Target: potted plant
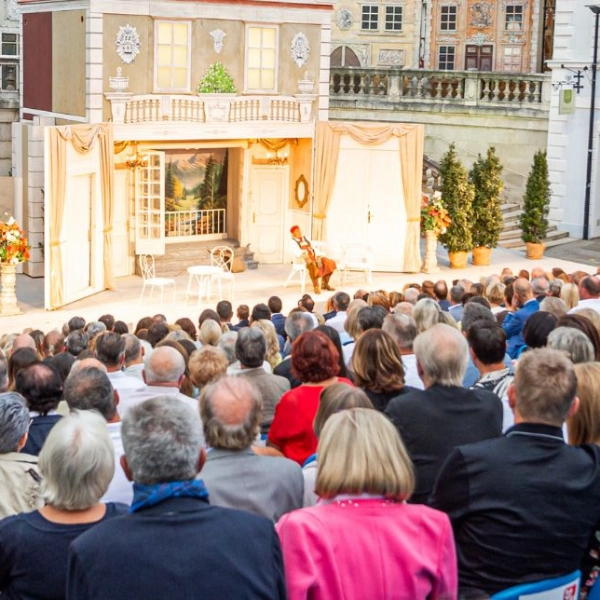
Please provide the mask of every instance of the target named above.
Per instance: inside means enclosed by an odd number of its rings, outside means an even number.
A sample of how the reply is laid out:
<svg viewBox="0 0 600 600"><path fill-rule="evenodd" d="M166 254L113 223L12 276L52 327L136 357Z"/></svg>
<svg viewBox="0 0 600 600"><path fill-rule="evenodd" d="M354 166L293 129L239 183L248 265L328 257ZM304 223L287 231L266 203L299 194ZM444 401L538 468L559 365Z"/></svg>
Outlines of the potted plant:
<svg viewBox="0 0 600 600"><path fill-rule="evenodd" d="M526 243L527 249L526 257L530 259L542 259L545 247L543 243L548 227L548 216L551 193L546 152L541 150L535 153L532 167L528 177L524 198L523 211L519 218L519 225L522 231L521 238Z"/></svg>
<svg viewBox="0 0 600 600"><path fill-rule="evenodd" d="M425 256L421 271L428 273L437 272L438 270L436 253L438 237L446 231L451 222L447 211L442 202L441 192L437 191L429 196L424 196L421 208L421 216L420 220L421 230L421 234L425 239Z"/></svg>
<svg viewBox="0 0 600 600"><path fill-rule="evenodd" d="M497 246L503 225L503 219L501 207L501 195L503 188L501 173L503 168L498 157L495 152L495 147L490 147L485 158L479 155L473 166L469 176L474 189L472 235L473 248L472 255L474 265L481 266L491 265L491 250Z"/></svg>
<svg viewBox="0 0 600 600"><path fill-rule="evenodd" d="M439 238L441 243L448 251L451 268L466 268L468 254L472 247L472 207L474 192L473 187L468 178L468 173L456 154L455 145L451 144L449 149L442 159L439 170L442 181L440 189L443 204L448 213L450 223L446 230Z"/></svg>
<svg viewBox="0 0 600 600"><path fill-rule="evenodd" d="M229 116L229 110L230 100L226 97L235 95L236 89L233 79L221 62L215 62L209 66L206 72L200 81L197 88L198 94L202 96L204 101L205 117L205 122L218 122L227 121Z"/></svg>
<svg viewBox="0 0 600 600"><path fill-rule="evenodd" d="M17 303L16 290L16 269L18 264L29 260L29 248L25 232L20 227L15 218L11 216L5 221L0 221L0 263L1 283L2 287L0 295L0 315L13 315L21 313Z"/></svg>

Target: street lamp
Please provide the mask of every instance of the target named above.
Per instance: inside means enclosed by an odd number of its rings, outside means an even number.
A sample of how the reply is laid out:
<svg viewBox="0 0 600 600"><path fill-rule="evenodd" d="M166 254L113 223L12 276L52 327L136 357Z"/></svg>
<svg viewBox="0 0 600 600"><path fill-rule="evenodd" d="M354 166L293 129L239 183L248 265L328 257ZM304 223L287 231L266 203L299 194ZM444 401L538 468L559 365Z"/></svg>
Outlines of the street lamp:
<svg viewBox="0 0 600 600"><path fill-rule="evenodd" d="M600 5L586 5L595 14L594 46L592 68L592 79L589 124L587 158L586 183L584 209L584 222L583 239L589 240L589 224L591 196L592 155L593 151L594 124L596 92L596 77L598 60L598 44L600 17Z"/></svg>

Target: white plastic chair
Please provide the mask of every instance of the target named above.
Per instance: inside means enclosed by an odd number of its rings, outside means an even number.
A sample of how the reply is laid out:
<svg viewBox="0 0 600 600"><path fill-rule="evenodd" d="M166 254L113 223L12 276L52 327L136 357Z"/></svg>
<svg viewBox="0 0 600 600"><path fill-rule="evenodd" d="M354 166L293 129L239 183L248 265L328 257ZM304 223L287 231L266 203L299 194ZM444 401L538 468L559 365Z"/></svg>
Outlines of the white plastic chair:
<svg viewBox="0 0 600 600"><path fill-rule="evenodd" d="M504 590L491 596L489 600L577 600L579 597L579 589L581 573L579 570L563 576L515 586Z"/></svg>
<svg viewBox="0 0 600 600"><path fill-rule="evenodd" d="M150 289L150 298L152 298L154 288L160 288L161 297L161 305L163 304L165 287L173 286L173 302L175 302L176 288L175 280L172 278L160 277L156 277L155 264L154 256L149 254L141 254L139 257L139 264L143 281L142 289L139 300L141 304L147 285Z"/></svg>
<svg viewBox="0 0 600 600"><path fill-rule="evenodd" d="M222 284L224 282L229 284L230 295L228 299L233 303L234 295L234 275L232 272L232 268L234 256L234 252L233 248L226 246L216 246L210 251L211 257L211 264L222 270L211 275L211 282L216 281L218 285L219 300L223 299Z"/></svg>
<svg viewBox="0 0 600 600"><path fill-rule="evenodd" d="M371 247L360 244L347 244L343 246L342 255L342 259L339 267L342 279L342 285L346 285L350 281L360 281L365 280L370 284L372 280ZM360 273L360 275L352 277L350 273Z"/></svg>
<svg viewBox="0 0 600 600"><path fill-rule="evenodd" d="M307 269L303 257L295 257L291 265L291 270L287 279L283 287L285 288L293 281L298 277L301 287L301 291L303 295L305 292L306 279L307 273Z"/></svg>

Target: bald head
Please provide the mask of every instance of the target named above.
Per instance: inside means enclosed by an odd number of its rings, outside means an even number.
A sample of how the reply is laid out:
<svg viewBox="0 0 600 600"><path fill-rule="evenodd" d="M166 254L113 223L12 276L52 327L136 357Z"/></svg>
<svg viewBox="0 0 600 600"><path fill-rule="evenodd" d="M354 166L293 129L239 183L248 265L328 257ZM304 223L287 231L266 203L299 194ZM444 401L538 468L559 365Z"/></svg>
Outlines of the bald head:
<svg viewBox="0 0 600 600"><path fill-rule="evenodd" d="M12 348L11 352L13 353L17 350L23 348L30 348L36 351L36 347L34 339L30 335L25 333L26 334L21 334L16 337L13 341Z"/></svg>
<svg viewBox="0 0 600 600"><path fill-rule="evenodd" d="M581 299L589 299L596 298L600 297L600 279L596 276L585 276L581 281L579 285L579 291Z"/></svg>
<svg viewBox="0 0 600 600"><path fill-rule="evenodd" d="M534 298L534 294L533 289L531 283L527 279L523 278L518 278L513 285L515 293L520 303L523 304L528 301Z"/></svg>
<svg viewBox="0 0 600 600"><path fill-rule="evenodd" d="M144 376L145 380L148 385L164 385L173 387L178 386L185 371L185 362L182 354L175 349L169 346L161 346L154 349L152 353L144 362Z"/></svg>
<svg viewBox="0 0 600 600"><path fill-rule="evenodd" d="M105 373L107 372L107 367L101 362L98 359L91 357L79 360L76 360L71 367L70 374L86 369L91 368L99 369Z"/></svg>
<svg viewBox="0 0 600 600"><path fill-rule="evenodd" d="M255 387L243 377L226 377L203 389L200 401L200 409L207 445L213 448L219 448L233 450L242 450L250 447L258 434L262 407L260 397Z"/></svg>

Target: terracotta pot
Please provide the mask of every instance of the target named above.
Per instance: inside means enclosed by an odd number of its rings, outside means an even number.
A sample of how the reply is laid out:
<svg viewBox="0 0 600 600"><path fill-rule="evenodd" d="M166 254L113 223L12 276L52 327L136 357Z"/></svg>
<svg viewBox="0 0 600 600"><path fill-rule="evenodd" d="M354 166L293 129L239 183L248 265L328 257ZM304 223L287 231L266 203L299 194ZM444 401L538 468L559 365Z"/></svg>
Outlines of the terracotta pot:
<svg viewBox="0 0 600 600"><path fill-rule="evenodd" d="M492 249L486 246L476 247L472 249L472 264L476 266L489 266L491 263L491 255Z"/></svg>
<svg viewBox="0 0 600 600"><path fill-rule="evenodd" d="M460 251L458 252L448 252L449 259L450 263L450 267L454 269L462 269L466 268L468 259L468 251Z"/></svg>
<svg viewBox="0 0 600 600"><path fill-rule="evenodd" d="M527 242L526 245L527 250L526 251L526 258L533 260L539 260L543 258L545 247L544 243L533 243Z"/></svg>

